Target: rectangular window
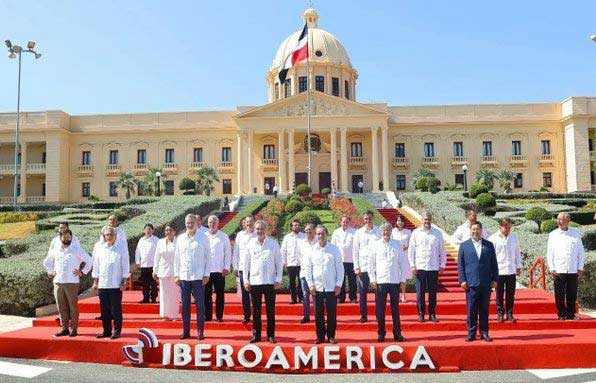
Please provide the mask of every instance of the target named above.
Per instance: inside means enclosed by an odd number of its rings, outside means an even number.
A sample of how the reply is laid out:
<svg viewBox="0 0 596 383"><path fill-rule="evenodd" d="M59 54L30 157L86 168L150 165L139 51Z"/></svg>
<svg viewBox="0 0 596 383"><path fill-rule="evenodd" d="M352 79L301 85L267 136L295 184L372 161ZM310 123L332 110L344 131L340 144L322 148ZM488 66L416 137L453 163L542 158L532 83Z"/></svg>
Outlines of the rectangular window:
<svg viewBox="0 0 596 383"><path fill-rule="evenodd" d="M512 141L512 155L520 155L522 154L521 149L521 141Z"/></svg>
<svg viewBox="0 0 596 383"><path fill-rule="evenodd" d="M221 161L224 162L231 162L232 160L232 151L231 147L223 147L222 150L222 154Z"/></svg>
<svg viewBox="0 0 596 383"><path fill-rule="evenodd" d="M165 149L165 162L168 163L173 163L175 162L174 149Z"/></svg>
<svg viewBox="0 0 596 383"><path fill-rule="evenodd" d="M88 182L83 182L82 185L82 197L88 197L91 195L90 190L90 183Z"/></svg>
<svg viewBox="0 0 596 383"><path fill-rule="evenodd" d="M275 159L275 149L274 145L264 145L263 150L263 158L266 159Z"/></svg>
<svg viewBox="0 0 596 383"><path fill-rule="evenodd" d="M424 157L428 158L430 157L434 157L434 143L424 143Z"/></svg>
<svg viewBox="0 0 596 383"><path fill-rule="evenodd" d="M332 95L335 96L339 96L339 78L335 77L332 77Z"/></svg>
<svg viewBox="0 0 596 383"><path fill-rule="evenodd" d="M47 155L46 152L42 152L42 164L46 164Z"/></svg>
<svg viewBox="0 0 596 383"><path fill-rule="evenodd" d="M543 186L546 187L552 187L552 173L550 172L546 172L544 173L543 174Z"/></svg>
<svg viewBox="0 0 596 383"><path fill-rule="evenodd" d="M280 95L279 90L279 83L275 83L274 88L274 99L275 101L279 100Z"/></svg>
<svg viewBox="0 0 596 383"><path fill-rule="evenodd" d="M395 146L395 157L398 158L405 158L405 144L403 143L396 143Z"/></svg>
<svg viewBox="0 0 596 383"><path fill-rule="evenodd" d="M193 153L193 162L199 162L197 163L203 162L203 148L194 148Z"/></svg>
<svg viewBox="0 0 596 383"><path fill-rule="evenodd" d="M165 186L165 195L174 195L174 181L172 180L168 180L164 182Z"/></svg>
<svg viewBox="0 0 596 383"><path fill-rule="evenodd" d="M482 155L486 157L491 156L492 156L492 141L483 141L483 150Z"/></svg>
<svg viewBox="0 0 596 383"><path fill-rule="evenodd" d="M400 174L396 175L396 190L406 190L406 176L404 175L398 175Z"/></svg>
<svg viewBox="0 0 596 383"><path fill-rule="evenodd" d="M356 143L351 143L351 157L356 158L361 158L362 156L362 143L358 142Z"/></svg>
<svg viewBox="0 0 596 383"><path fill-rule="evenodd" d="M232 180L230 179L223 179L222 182L222 193L225 194L232 194Z"/></svg>
<svg viewBox="0 0 596 383"><path fill-rule="evenodd" d="M551 153L551 149L550 140L542 140L541 142L541 146L542 154L545 155L550 155Z"/></svg>
<svg viewBox="0 0 596 383"><path fill-rule="evenodd" d="M453 145L453 153L454 157L461 157L464 155L463 152L463 142L454 142Z"/></svg>
<svg viewBox="0 0 596 383"><path fill-rule="evenodd" d="M350 92L349 81L347 80L345 80L344 85L344 97L349 100L350 98Z"/></svg>
<svg viewBox="0 0 596 383"><path fill-rule="evenodd" d="M290 97L292 95L291 88L291 78L290 80L289 78L284 81L284 98Z"/></svg>
<svg viewBox="0 0 596 383"><path fill-rule="evenodd" d="M299 93L301 93L307 91L307 77L305 76L300 76L299 79Z"/></svg>
<svg viewBox="0 0 596 383"><path fill-rule="evenodd" d="M91 163L91 152L89 151L83 151L82 154L81 165L90 165Z"/></svg>
<svg viewBox="0 0 596 383"><path fill-rule="evenodd" d="M523 174L521 173L517 173L514 180L514 187L517 188L522 188L523 186Z"/></svg>
<svg viewBox="0 0 596 383"><path fill-rule="evenodd" d="M462 174L455 174L455 184L458 185L464 185L464 175Z"/></svg>
<svg viewBox="0 0 596 383"><path fill-rule="evenodd" d="M109 164L112 165L118 165L119 161L119 155L118 150L110 150L109 153Z"/></svg>
<svg viewBox="0 0 596 383"><path fill-rule="evenodd" d="M137 164L146 164L146 150L144 149L141 149L137 150Z"/></svg>
<svg viewBox="0 0 596 383"><path fill-rule="evenodd" d="M117 187L117 183L113 181L111 182L109 182L109 196L112 197L116 197L118 196Z"/></svg>
<svg viewBox="0 0 596 383"><path fill-rule="evenodd" d="M318 91L323 92L325 91L324 80L324 76L315 76L315 90Z"/></svg>

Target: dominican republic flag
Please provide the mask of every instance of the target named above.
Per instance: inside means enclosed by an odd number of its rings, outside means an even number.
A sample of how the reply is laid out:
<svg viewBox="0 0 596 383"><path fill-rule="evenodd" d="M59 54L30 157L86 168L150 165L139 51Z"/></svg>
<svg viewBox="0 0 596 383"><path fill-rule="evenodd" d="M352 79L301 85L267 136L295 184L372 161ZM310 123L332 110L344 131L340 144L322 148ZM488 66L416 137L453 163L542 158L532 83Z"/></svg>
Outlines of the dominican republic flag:
<svg viewBox="0 0 596 383"><path fill-rule="evenodd" d="M286 57L284 64L279 73L279 78L281 85L285 82L287 73L290 68L295 65L309 57L308 42L308 29L307 24L305 24L296 46L292 52Z"/></svg>

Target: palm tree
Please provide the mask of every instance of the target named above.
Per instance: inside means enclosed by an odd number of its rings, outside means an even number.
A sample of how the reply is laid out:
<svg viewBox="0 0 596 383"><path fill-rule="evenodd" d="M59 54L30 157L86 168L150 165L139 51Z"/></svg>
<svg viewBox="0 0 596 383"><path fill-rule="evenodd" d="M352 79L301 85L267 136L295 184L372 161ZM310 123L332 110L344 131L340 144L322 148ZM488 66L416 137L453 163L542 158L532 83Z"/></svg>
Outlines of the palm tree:
<svg viewBox="0 0 596 383"><path fill-rule="evenodd" d="M214 168L208 167L201 167L195 172L198 177L196 184L197 194L206 194L208 197L215 189L214 182L220 182L218 176Z"/></svg>
<svg viewBox="0 0 596 383"><path fill-rule="evenodd" d="M475 176L475 181L482 184L486 185L489 189L490 190L492 190L494 186L494 181L496 177L495 171L490 169L479 169Z"/></svg>
<svg viewBox="0 0 596 383"><path fill-rule="evenodd" d="M167 177L162 168L150 168L144 178L143 183L144 190L147 195L155 195L157 184L157 177L156 175L159 171L161 174L161 179L165 179ZM164 189L164 187L161 188Z"/></svg>
<svg viewBox="0 0 596 383"><path fill-rule="evenodd" d="M126 195L126 199L131 199L131 193L135 192L137 187L137 181L134 177L132 173L128 172L120 173L117 183L118 188L124 190Z"/></svg>
<svg viewBox="0 0 596 383"><path fill-rule="evenodd" d="M512 189L511 188L511 184L515 179L515 174L513 171L504 169L497 173L496 178L498 179L499 185L505 192L506 193L510 193Z"/></svg>
<svg viewBox="0 0 596 383"><path fill-rule="evenodd" d="M415 186L419 178L426 177L435 177L435 174L428 169L424 168L421 168L415 172L412 177L412 181L414 186Z"/></svg>

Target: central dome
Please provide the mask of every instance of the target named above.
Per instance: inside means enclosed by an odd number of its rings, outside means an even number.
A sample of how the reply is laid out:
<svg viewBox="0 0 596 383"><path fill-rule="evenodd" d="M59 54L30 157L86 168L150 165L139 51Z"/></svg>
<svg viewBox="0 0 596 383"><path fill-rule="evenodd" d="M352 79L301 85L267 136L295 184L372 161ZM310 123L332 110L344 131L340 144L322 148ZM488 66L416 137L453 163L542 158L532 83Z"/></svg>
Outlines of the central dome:
<svg viewBox="0 0 596 383"><path fill-rule="evenodd" d="M317 23L319 15L314 9L310 8L304 12L303 16L304 22L308 24L309 32L309 57L311 63L324 63L352 67L351 63L345 48L338 38L332 34L318 27ZM274 57L270 70L275 70L282 66L287 56L295 49L297 42L302 30L293 33L284 40L280 45Z"/></svg>

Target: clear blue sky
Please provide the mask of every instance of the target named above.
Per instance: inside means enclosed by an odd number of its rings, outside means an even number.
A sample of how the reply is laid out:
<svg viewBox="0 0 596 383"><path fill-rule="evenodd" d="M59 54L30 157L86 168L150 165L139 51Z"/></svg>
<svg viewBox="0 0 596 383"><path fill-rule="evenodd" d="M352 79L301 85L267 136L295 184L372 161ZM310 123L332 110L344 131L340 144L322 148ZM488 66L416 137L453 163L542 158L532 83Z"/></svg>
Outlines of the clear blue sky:
<svg viewBox="0 0 596 383"><path fill-rule="evenodd" d="M22 109L27 110L61 109L72 114L234 109L239 105L259 105L268 101L264 77L277 47L286 36L301 27L301 14L308 5L307 1L45 1L0 0L0 37L23 45L34 39L43 57L36 62L31 55L23 58ZM561 1L542 0L458 1L341 1L321 0L313 3L320 15L319 26L333 33L343 42L359 75L357 99L363 102L385 102L396 105L559 101L573 95L596 95L596 45L587 37L596 31L596 0ZM16 62L3 54L0 58L0 111L16 110Z"/></svg>

